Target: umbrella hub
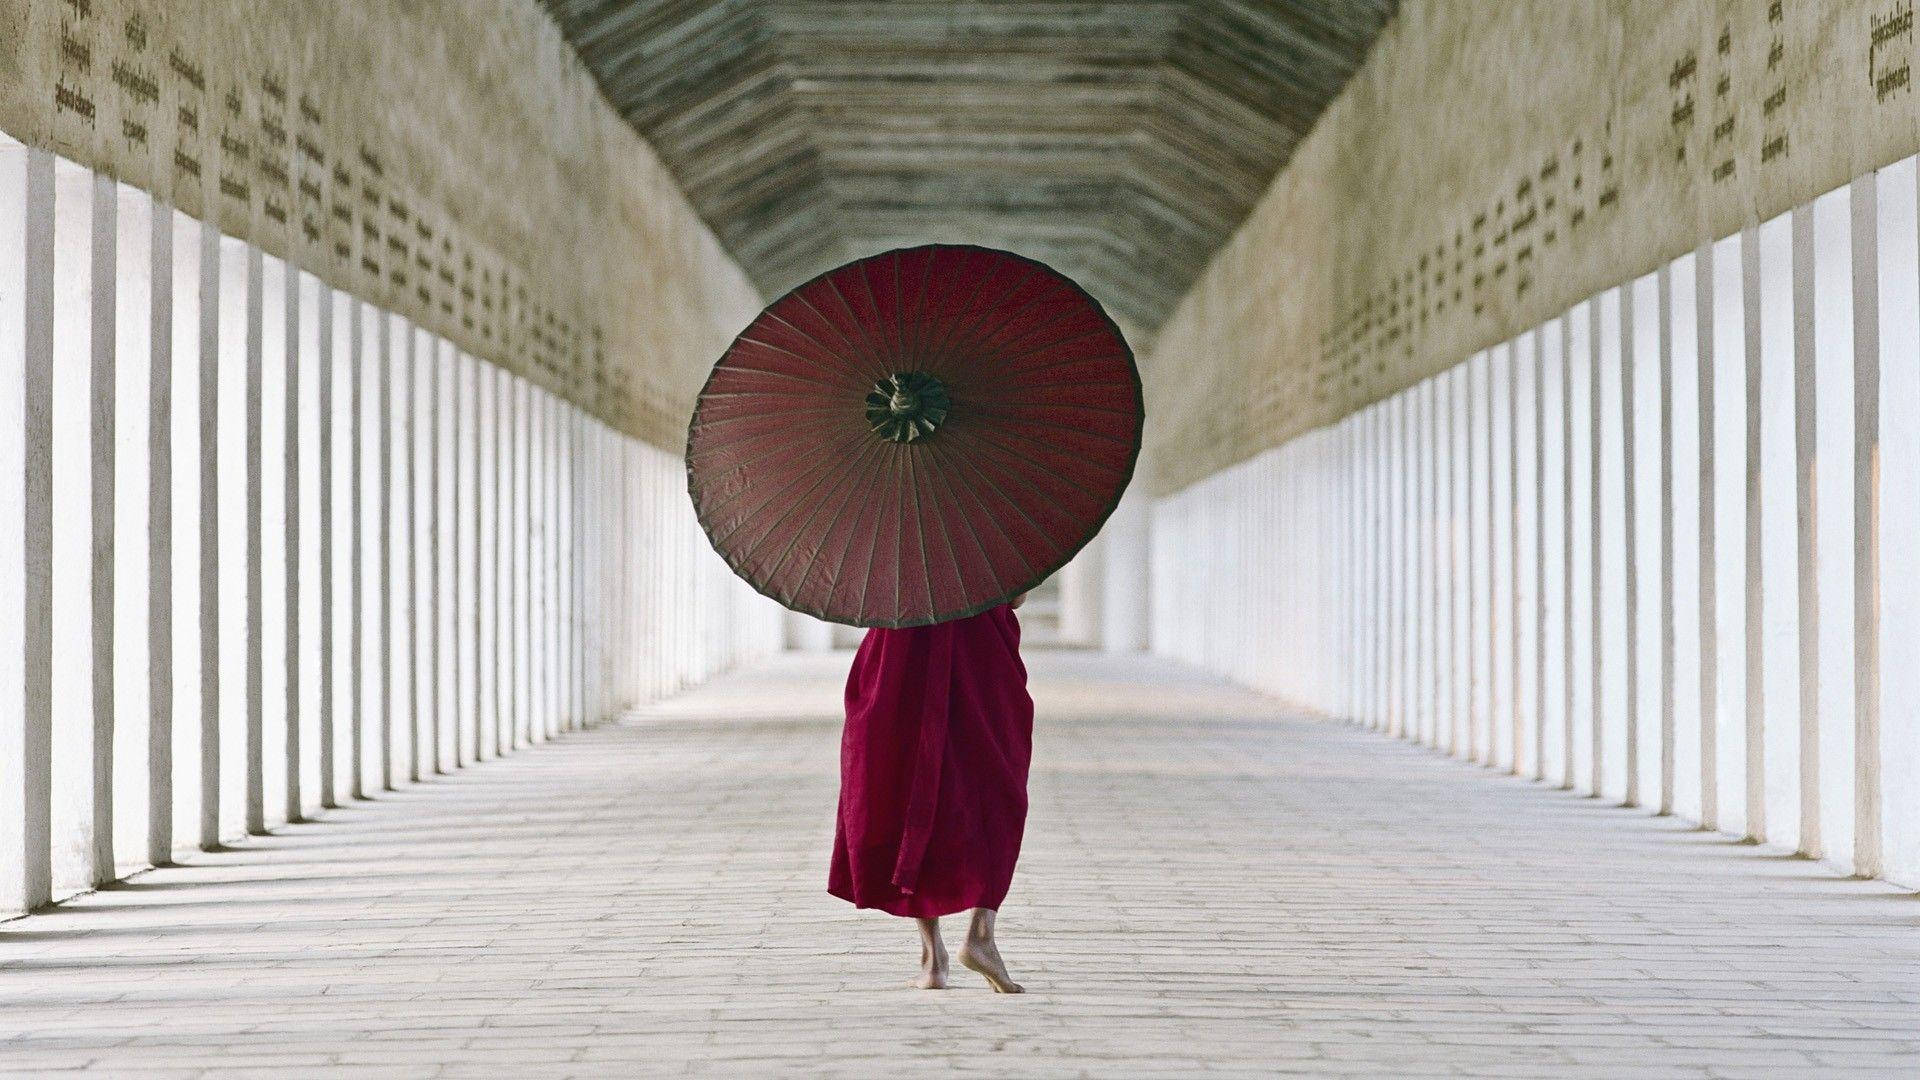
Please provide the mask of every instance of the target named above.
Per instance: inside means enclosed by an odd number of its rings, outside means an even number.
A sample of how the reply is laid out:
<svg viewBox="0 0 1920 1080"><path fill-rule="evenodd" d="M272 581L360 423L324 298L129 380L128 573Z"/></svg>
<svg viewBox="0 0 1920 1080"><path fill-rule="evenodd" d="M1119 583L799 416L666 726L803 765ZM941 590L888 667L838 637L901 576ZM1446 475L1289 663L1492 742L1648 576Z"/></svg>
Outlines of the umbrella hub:
<svg viewBox="0 0 1920 1080"><path fill-rule="evenodd" d="M952 404L944 385L929 373L916 372L896 372L874 384L874 390L865 397L866 413L871 430L882 438L901 443L910 443L932 434L943 423Z"/></svg>

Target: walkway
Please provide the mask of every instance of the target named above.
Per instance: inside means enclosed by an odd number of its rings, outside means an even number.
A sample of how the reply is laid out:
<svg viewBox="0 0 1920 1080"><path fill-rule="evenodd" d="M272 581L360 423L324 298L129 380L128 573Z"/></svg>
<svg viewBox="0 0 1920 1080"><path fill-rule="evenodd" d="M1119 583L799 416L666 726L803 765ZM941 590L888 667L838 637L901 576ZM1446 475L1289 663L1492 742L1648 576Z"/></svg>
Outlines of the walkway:
<svg viewBox="0 0 1920 1080"><path fill-rule="evenodd" d="M1349 727L1293 719L1269 702L1159 662L1039 652L1032 657L1042 712L1028 849L1002 921L1005 951L1028 996L996 997L964 970L946 994L906 989L916 958L911 927L848 908L823 893L835 784L839 658L790 657L655 708L645 716L459 774L0 927L0 1072L303 1076L975 1075L1001 1077L1172 1075L1911 1078L1920 1068L1920 898L1631 812L1488 774Z"/></svg>

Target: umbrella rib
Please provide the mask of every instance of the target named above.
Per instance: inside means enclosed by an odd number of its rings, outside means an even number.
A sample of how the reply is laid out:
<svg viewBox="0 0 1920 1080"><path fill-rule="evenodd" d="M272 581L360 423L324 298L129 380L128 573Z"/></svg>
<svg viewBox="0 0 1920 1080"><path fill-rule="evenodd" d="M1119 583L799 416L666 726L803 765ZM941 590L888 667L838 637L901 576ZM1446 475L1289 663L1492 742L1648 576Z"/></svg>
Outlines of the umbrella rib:
<svg viewBox="0 0 1920 1080"><path fill-rule="evenodd" d="M729 561L738 570L742 570L766 542L769 537L773 536L793 513L806 503L806 495L826 480L831 474L831 469L821 469L814 472L811 486L799 496L786 497L801 484L799 479L769 496L767 502L762 504L762 510L776 500L784 499L786 506L766 527L764 532L750 543L730 556ZM729 540L747 526L745 521L728 532L726 537L715 540L716 546ZM758 519L758 514L748 516Z"/></svg>
<svg viewBox="0 0 1920 1080"><path fill-rule="evenodd" d="M1041 501L1057 505L1058 501L1031 481L1010 463L1033 464L1030 456L1020 454L991 440L981 439L987 446L1008 458L1009 463L1005 470L1006 475L1017 481ZM1080 491L1085 491L1077 485L1069 485Z"/></svg>
<svg viewBox="0 0 1920 1080"><path fill-rule="evenodd" d="M777 415L784 417L799 414L845 418L851 410L842 406L819 403L811 406L790 405L782 407ZM702 426L732 422L744 419L764 419L773 414L763 411L709 417L702 415L697 422ZM782 397L785 395L760 395L742 394L729 397Z"/></svg>
<svg viewBox="0 0 1920 1080"><path fill-rule="evenodd" d="M734 417L722 417L702 420L702 425L710 434L697 446L690 448L688 459L704 459L717 454L723 454L766 439L788 439L799 434L815 435L824 433L829 436L846 426L840 418L804 417L796 422L784 423L777 429L730 437L720 445L712 445L712 438L717 437L719 428L747 422L767 422L770 418L763 414L748 414Z"/></svg>
<svg viewBox="0 0 1920 1080"><path fill-rule="evenodd" d="M803 506L810 506L814 515L818 513L820 506L818 502L809 498L823 484L837 474L829 465L815 469L817 477L807 491L788 500L789 505L769 527L763 536L740 554L742 564L756 554L769 537L773 536L794 512ZM799 536L797 532L789 539L787 548L776 562L765 571L762 579L771 579L790 553ZM845 476L844 470L838 474Z"/></svg>
<svg viewBox="0 0 1920 1080"><path fill-rule="evenodd" d="M1076 402L1048 402L1033 406L1049 409L1069 409L1100 414L1128 417L1140 415L1136 410L1126 409L1116 409ZM983 414L1004 417L1008 416L1006 409L995 409L990 404Z"/></svg>
<svg viewBox="0 0 1920 1080"><path fill-rule="evenodd" d="M831 363L777 343L750 336L753 330L751 325L747 330L742 332L736 344L743 343L778 352L804 362L816 370L829 375L838 373ZM825 350L830 348L809 335L801 328L777 312L770 309L762 315L768 321L781 323L813 344ZM729 355L737 351L730 349ZM744 367L737 364L731 366Z"/></svg>
<svg viewBox="0 0 1920 1080"><path fill-rule="evenodd" d="M983 443L994 450L1017 455L1019 451L981 432L973 431L962 433L959 437ZM1009 438L1042 450L1053 450L1058 448L1041 440L1012 431L996 432L1001 438ZM1120 445L1130 445L1121 440L1114 440L1096 433L1081 431L1076 428L1076 433L1092 437L1106 439ZM1078 459L1089 464L1096 463L1082 456ZM1118 472L1123 471L1117 466L1111 466L1111 471Z"/></svg>
<svg viewBox="0 0 1920 1080"><path fill-rule="evenodd" d="M1077 387L1126 386L1131 390L1131 383L1124 384L1118 381L1069 380L1049 383L1025 383L1009 384L1020 391L1043 390L1065 387ZM1064 367L1072 363L1091 362L1088 360L1066 362L1057 366Z"/></svg>
<svg viewBox="0 0 1920 1080"><path fill-rule="evenodd" d="M950 565L954 574L954 579L964 602L969 596L968 583L962 569L960 558L946 520L942 516L940 536L945 546ZM929 477L927 497L937 507L942 505L934 486L936 483L945 484L950 493L951 488L938 468L928 468L927 473ZM929 564L929 594L931 607L932 588ZM992 578L988 583L997 588L997 578ZM957 510L957 499L951 501ZM923 535L923 549L925 544Z"/></svg>
<svg viewBox="0 0 1920 1080"><path fill-rule="evenodd" d="M938 348L929 348L929 357L938 357L950 347L958 335L961 324L969 320L976 326L982 317L978 306L982 292L993 278L983 273L975 280L973 293L968 297L965 305L961 308L962 314L948 320L944 328L944 334L938 342ZM1010 285L1005 293L1000 294L1002 298L1010 294L1032 274L1032 267L1023 265L1024 274Z"/></svg>
<svg viewBox="0 0 1920 1080"><path fill-rule="evenodd" d="M860 598L856 606L856 610L863 619L866 611L866 601L872 582L874 560L877 554L879 540L877 535L869 548L867 569L861 584L861 591ZM897 591L896 593L896 609L897 607Z"/></svg>
<svg viewBox="0 0 1920 1080"><path fill-rule="evenodd" d="M981 557L990 579L990 584L996 593L1004 591L1005 584L983 542L973 521L973 516L966 511L960 492L947 471L936 470L934 474L946 488L954 503L961 511L960 518ZM1019 548L998 524L997 520L993 520L995 527L1005 542L1031 573L1031 566L1025 559ZM936 446L931 447L944 460L947 455ZM974 501L976 509L980 509L976 495ZM992 515L986 515L992 520Z"/></svg>
<svg viewBox="0 0 1920 1080"><path fill-rule="evenodd" d="M740 450L768 439L787 440L800 433L812 434L824 430L831 434L832 429L844 426L838 421L815 418L798 424L786 424L778 429L739 437L720 446L709 445L706 439L701 439L701 445L691 448L688 455L690 459ZM721 425L747 421L767 421L767 417L761 413L735 417L727 417L702 420L702 429L709 431Z"/></svg>
<svg viewBox="0 0 1920 1080"><path fill-rule="evenodd" d="M1112 337L1111 331L1101 328L1060 338L1026 350L1019 354L1024 357L1042 356L1054 349L1099 337ZM1026 376L1054 369L1061 366L1093 360L1112 360L1124 355L1124 344L1112 352L1077 357L1019 369L1017 375Z"/></svg>
<svg viewBox="0 0 1920 1080"><path fill-rule="evenodd" d="M853 464L842 473L842 486L844 492L839 504L829 516L829 532L832 527L832 521L841 515L856 492L855 476L858 470L873 458L882 444L880 440L875 440L864 448ZM796 600L810 578L822 552L821 547L817 547L797 577L795 593ZM784 552L781 559L769 573L770 577L785 561L786 555ZM824 598L830 600L834 581L830 581ZM825 507L824 498L819 504L820 509ZM842 548L842 563L847 549ZM837 580L838 566L833 577ZM795 542L799 538L796 532Z"/></svg>
<svg viewBox="0 0 1920 1080"><path fill-rule="evenodd" d="M912 324L916 329L916 352L912 360L916 369L924 364L926 358L917 351L925 342L924 332L930 295L929 283L935 258L931 253L922 263L922 274L918 290L919 307Z"/></svg>
<svg viewBox="0 0 1920 1080"><path fill-rule="evenodd" d="M875 351L873 343L866 333L860 313L855 310L838 284L838 270L825 275L820 279L840 303L849 320L850 325L859 330L860 341L856 343L848 331L832 320L808 298L800 297L801 301L840 336L848 352L847 360L856 361L872 358ZM890 371L877 374L871 369L858 372L862 377L871 380L885 377Z"/></svg>
<svg viewBox="0 0 1920 1080"><path fill-rule="evenodd" d="M885 328L879 324L881 319L878 301L868 274L869 259L859 264L857 277L867 292L870 305L874 314L874 324L860 327L863 338L873 341L867 334L870 329L876 333L884 336ZM881 341L874 346L889 356L888 364L891 368L893 360L897 359L897 352Z"/></svg>
<svg viewBox="0 0 1920 1080"><path fill-rule="evenodd" d="M1010 312L1001 313L997 311L997 306L1016 294L1040 272L1034 265L1022 263L1022 275L1012 280L1005 290L995 295L989 304L981 305L977 291L973 301L976 306L969 310L964 319L956 319L953 327L942 345L943 349L949 347L962 336L962 322L966 334L977 334L989 324L989 320L997 314L1003 319L1015 316L1046 300L1044 296L1028 297Z"/></svg>
<svg viewBox="0 0 1920 1080"><path fill-rule="evenodd" d="M854 547L854 541L850 539L840 552L840 557L829 577L822 605L823 610L831 601L838 588L841 574L844 570ZM851 484L846 502L851 502L855 491ZM877 458L877 454L869 458L862 464L869 464ZM871 557L872 545L869 547L869 565L871 565ZM855 521L856 525L860 517L856 515ZM859 513L864 513L864 505ZM857 610L855 618L860 617ZM885 450L884 446L879 449Z"/></svg>
<svg viewBox="0 0 1920 1080"><path fill-rule="evenodd" d="M1041 322L1015 331L1010 338L993 342L994 347L1007 354L1029 355L1039 349L1050 348L1059 342L1050 342L1037 348L1025 347L1022 343L1033 335L1046 330L1050 330L1062 324L1085 314L1084 309L1073 308ZM1021 311L1027 310L1024 306ZM1074 340L1070 338L1061 340Z"/></svg>
<svg viewBox="0 0 1920 1080"><path fill-rule="evenodd" d="M841 339L844 351L836 352L820 340L789 321L790 326L830 353L844 360L853 360L860 355L863 345L852 338L843 327L832 319L808 297L797 290L793 295L794 299L815 315ZM821 280L840 298L850 317L857 324L859 317L845 301L833 279L834 274L827 274ZM871 372L862 372L863 377L871 378Z"/></svg>
<svg viewBox="0 0 1920 1080"><path fill-rule="evenodd" d="M807 364L814 370L831 375L844 374L810 357L779 345L742 335L742 342L790 356ZM803 376L785 372L778 372L771 369L749 366L736 360L725 367L728 371L755 372L782 376L793 379L812 382L817 385L838 388L838 384L824 380L810 380Z"/></svg>
<svg viewBox="0 0 1920 1080"><path fill-rule="evenodd" d="M804 395L803 400L819 400L817 396L800 391L785 390L757 389L755 390L734 390L722 391L708 390L700 395L703 400L710 400L740 398L783 398ZM773 375L773 372L755 372L755 374ZM744 370L735 368L729 371L736 373ZM813 385L826 386L823 382Z"/></svg>
<svg viewBox="0 0 1920 1080"><path fill-rule="evenodd" d="M907 486L913 497L913 517L920 554L920 561L927 602L927 610L931 618L936 609L930 563L927 554L925 535L926 525L915 466L916 455L910 449L907 455ZM905 533L903 528L902 541L904 547Z"/></svg>
<svg viewBox="0 0 1920 1080"><path fill-rule="evenodd" d="M894 319L892 327L894 356L904 358L907 354L907 330L910 325L905 317L904 285L901 270L901 253L897 250L884 257L891 279L891 293L894 304Z"/></svg>
<svg viewBox="0 0 1920 1080"><path fill-rule="evenodd" d="M1123 446L1132 446L1132 440L1114 436L1101 432L1078 428L1073 428L1075 433L1088 438ZM981 425L976 423L962 427L958 425L951 425L955 428L954 437L972 437L973 430ZM1042 446L1049 445L1036 440L1031 440Z"/></svg>
<svg viewBox="0 0 1920 1080"><path fill-rule="evenodd" d="M702 516L710 520L722 510L751 489L747 486L743 486L718 503L706 509ZM767 494L768 501L778 497L795 487L809 473L801 472L787 484ZM716 547L728 539L743 526L744 522L727 532L724 536L714 535L711 538ZM849 438L835 444L836 451L853 439Z"/></svg>
<svg viewBox="0 0 1920 1080"><path fill-rule="evenodd" d="M830 355L834 355L834 350L829 346L807 331L770 308L763 315L785 325L810 342L826 351ZM795 292L795 299L816 313L820 314L805 297ZM821 319L832 325L822 314ZM823 371L832 370L823 367ZM836 326L835 331L839 332Z"/></svg>
<svg viewBox="0 0 1920 1080"><path fill-rule="evenodd" d="M1049 532L1029 515L1023 506L1011 499L997 481L988 475L973 462L960 455L954 455L959 466L969 470L983 483L990 488L1009 506L1032 526L1036 534L1043 538L1049 537ZM994 514L982 504L982 511L1008 541L1010 546L1021 559L1031 576L1034 566L1022 548L1012 540L1000 526Z"/></svg>

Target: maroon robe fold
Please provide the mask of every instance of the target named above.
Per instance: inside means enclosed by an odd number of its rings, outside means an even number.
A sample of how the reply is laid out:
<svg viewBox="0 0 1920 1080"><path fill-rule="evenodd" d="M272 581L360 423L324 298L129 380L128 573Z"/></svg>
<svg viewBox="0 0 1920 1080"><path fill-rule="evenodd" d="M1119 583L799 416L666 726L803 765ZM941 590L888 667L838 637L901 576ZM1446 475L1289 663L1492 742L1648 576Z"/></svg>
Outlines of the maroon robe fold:
<svg viewBox="0 0 1920 1080"><path fill-rule="evenodd" d="M842 782L829 892L864 908L875 908L900 916L935 917L975 907L998 908L1007 893L1020 848L1026 816L1033 710L1018 649L1020 627L1011 607L1003 605L975 616L929 626L869 630L853 661L845 693L846 718L842 748Z"/></svg>

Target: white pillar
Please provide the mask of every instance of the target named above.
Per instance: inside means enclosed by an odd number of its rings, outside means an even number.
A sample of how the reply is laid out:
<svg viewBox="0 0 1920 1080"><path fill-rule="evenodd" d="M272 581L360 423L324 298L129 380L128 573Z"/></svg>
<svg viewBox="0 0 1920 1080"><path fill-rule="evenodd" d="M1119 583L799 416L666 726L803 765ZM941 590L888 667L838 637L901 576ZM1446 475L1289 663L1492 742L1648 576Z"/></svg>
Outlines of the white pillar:
<svg viewBox="0 0 1920 1080"><path fill-rule="evenodd" d="M832 624L792 610L784 613L784 628L786 649L803 652L826 652L832 650Z"/></svg>
<svg viewBox="0 0 1920 1080"><path fill-rule="evenodd" d="M174 671L172 585L172 436L173 303L175 214L169 207L156 201L151 207L150 335L148 482L148 630L149 684L147 860L156 867L170 863L173 837L173 719Z"/></svg>
<svg viewBox="0 0 1920 1080"><path fill-rule="evenodd" d="M90 176L92 201L90 249L91 258L90 417L91 587L92 765L91 848L89 854L89 883L96 886L115 880L113 789L115 708L115 581L116 367L117 187L110 177L97 173Z"/></svg>
<svg viewBox="0 0 1920 1080"><path fill-rule="evenodd" d="M336 297L328 284L321 280L316 286L317 348L317 418L314 447L317 458L317 481L318 659L318 804L328 809L338 806L335 769L336 711L343 701L335 693L336 539L338 531L334 521L337 470L333 452L336 430L350 437L351 425L336 425L340 417L335 400L336 372Z"/></svg>
<svg viewBox="0 0 1920 1080"><path fill-rule="evenodd" d="M1853 182L1851 197L1854 452L1852 465L1853 549L1853 592L1854 792L1853 874L1878 877L1883 871L1881 704L1881 523L1880 444L1881 350L1880 330L1877 174L1869 173Z"/></svg>
<svg viewBox="0 0 1920 1080"><path fill-rule="evenodd" d="M0 594L0 644L8 668L0 676L0 797L7 801L1 817L8 834L0 840L0 866L9 871L0 884L0 913L42 906L51 898L51 568L53 245L54 158L50 152L0 141L0 297L20 297L20 317L0 316L0 488L0 565L10 576Z"/></svg>
<svg viewBox="0 0 1920 1080"><path fill-rule="evenodd" d="M1761 557L1762 546L1761 455L1762 375L1759 235L1757 227L1747 226L1741 234L1744 357L1745 371L1745 558L1746 584L1745 609L1745 837L1756 840L1766 836L1765 759L1765 682L1764 597Z"/></svg>
<svg viewBox="0 0 1920 1080"><path fill-rule="evenodd" d="M1717 511L1718 499L1715 471L1716 423L1714 365L1715 270L1712 243L1702 243L1696 251L1694 268L1697 440L1699 568L1698 592L1699 716L1699 821L1704 829L1718 828L1718 773L1719 655L1717 579L1718 555Z"/></svg>
<svg viewBox="0 0 1920 1080"><path fill-rule="evenodd" d="M219 660L220 626L220 566L218 420L220 360L221 238L215 225L202 221L200 230L199 425L200 506L199 567L200 588L199 625L201 723L198 843L202 850L215 850L220 844L221 787L221 756L220 733L221 690Z"/></svg>
<svg viewBox="0 0 1920 1080"><path fill-rule="evenodd" d="M1150 547L1149 538L1150 516L1148 497L1136 491L1128 491L1109 519L1104 530L1104 559L1103 592L1100 603L1101 624L1099 638L1102 648L1109 653L1129 653L1145 651L1149 645Z"/></svg>
<svg viewBox="0 0 1920 1080"><path fill-rule="evenodd" d="M1102 557L1103 541L1097 537L1079 552L1060 572L1061 591L1060 635L1063 642L1076 645L1098 646L1101 621L1100 601L1103 589Z"/></svg>

